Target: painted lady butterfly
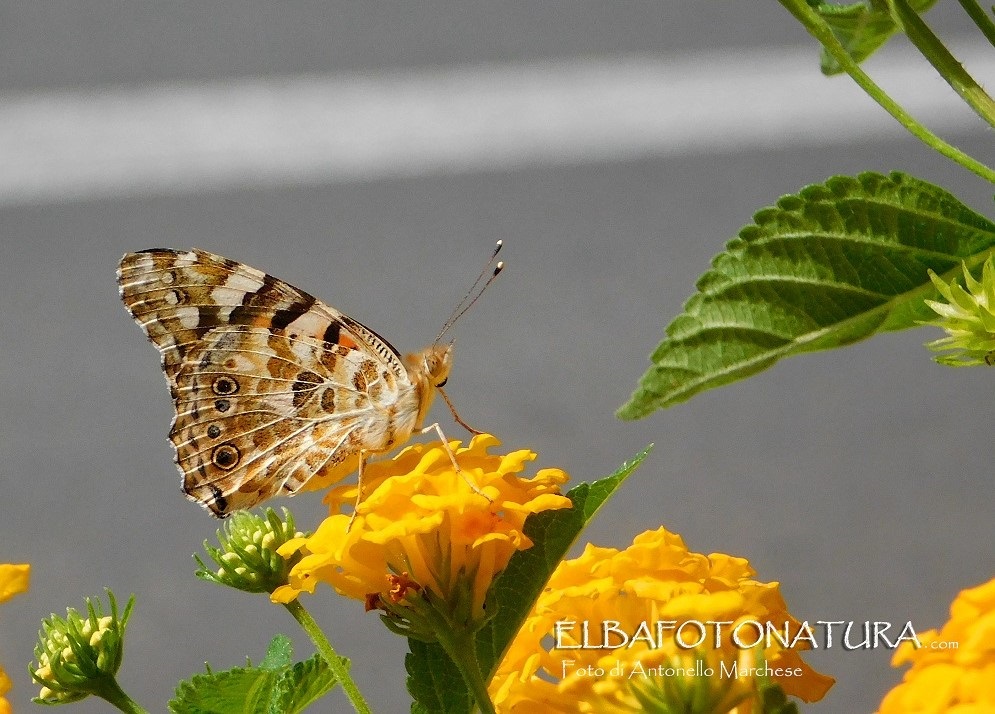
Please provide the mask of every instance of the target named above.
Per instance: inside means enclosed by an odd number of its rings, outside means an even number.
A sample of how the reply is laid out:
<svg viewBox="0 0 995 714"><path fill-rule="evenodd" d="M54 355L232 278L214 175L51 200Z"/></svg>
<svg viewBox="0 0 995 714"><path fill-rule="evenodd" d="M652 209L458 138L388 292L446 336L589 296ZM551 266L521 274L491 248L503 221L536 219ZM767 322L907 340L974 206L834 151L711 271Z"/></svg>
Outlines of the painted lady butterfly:
<svg viewBox="0 0 995 714"><path fill-rule="evenodd" d="M452 345L435 344L404 357L377 333L299 289L251 267L201 250L181 251L154 249L124 255L117 272L120 294L128 310L158 349L176 410L170 433L186 495L222 518L279 494L293 495L318 474L332 482L361 467L366 455L388 452L422 428L436 391L444 385L452 366ZM441 335L463 312L455 312Z"/></svg>

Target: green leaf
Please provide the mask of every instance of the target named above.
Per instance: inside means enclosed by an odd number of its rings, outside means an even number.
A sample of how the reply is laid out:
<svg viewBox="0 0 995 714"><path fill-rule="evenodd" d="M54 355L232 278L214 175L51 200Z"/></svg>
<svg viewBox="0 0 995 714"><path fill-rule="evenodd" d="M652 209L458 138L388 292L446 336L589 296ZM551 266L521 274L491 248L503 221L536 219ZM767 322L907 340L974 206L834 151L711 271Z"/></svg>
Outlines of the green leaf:
<svg viewBox="0 0 995 714"><path fill-rule="evenodd" d="M327 665L318 654L303 662L292 664L292 643L285 635L277 635L273 639L261 664L257 668L247 662L246 666L219 672L207 671L179 684L175 696L169 703L169 711L175 714L296 714L330 690L336 682Z"/></svg>
<svg viewBox="0 0 995 714"><path fill-rule="evenodd" d="M408 675L407 688L414 701L411 709L412 713L437 714L444 713L448 714L469 713L474 710L474 701L458 669L438 643L428 643L408 638L409 651L405 658L405 664Z"/></svg>
<svg viewBox="0 0 995 714"><path fill-rule="evenodd" d="M490 681L510 643L527 616L553 571L587 524L649 453L649 447L609 476L589 484L580 484L567 494L574 506L565 510L543 512L530 517L525 524L525 533L534 543L532 548L516 553L491 587L487 605L494 610L494 615L477 634L477 648L479 663L485 678ZM439 645L409 639L409 653L405 660L408 673L408 688L415 701L411 712L459 714L472 711L474 704L458 670Z"/></svg>
<svg viewBox="0 0 995 714"><path fill-rule="evenodd" d="M284 669L276 681L269 711L270 714L293 714L300 712L323 696L333 688L337 680L322 657L317 654L309 659ZM349 663L343 657L344 665Z"/></svg>
<svg viewBox="0 0 995 714"><path fill-rule="evenodd" d="M188 681L181 682L177 688L175 697L169 703L169 711L175 714L270 714L269 704L276 676L272 670L246 667L195 675Z"/></svg>
<svg viewBox="0 0 995 714"><path fill-rule="evenodd" d="M261 669L280 669L289 666L292 661L293 653L292 642L288 636L281 634L277 634L272 639L267 649L267 652L263 660L259 665Z"/></svg>
<svg viewBox="0 0 995 714"><path fill-rule="evenodd" d="M808 0L810 4L830 27L833 33L855 61L862 62L887 42L890 37L900 30L891 15L885 2L858 2L846 5L841 5L815 0ZM824 48L821 55L821 69L824 74L829 75L840 74L843 70L838 63ZM926 12L937 0L911 0L910 4L919 13Z"/></svg>
<svg viewBox="0 0 995 714"><path fill-rule="evenodd" d="M880 332L908 328L933 317L923 300L938 295L927 274L928 268L940 275L959 270L962 261L972 268L986 259L995 245L995 224L968 208L947 191L908 175L864 173L856 177L838 176L780 199L776 206L761 210L712 263L712 268L697 281L698 292L685 304L683 313L673 320L630 401L619 410L618 417L631 420L684 401L705 390L736 381L766 369L785 356L846 345Z"/></svg>

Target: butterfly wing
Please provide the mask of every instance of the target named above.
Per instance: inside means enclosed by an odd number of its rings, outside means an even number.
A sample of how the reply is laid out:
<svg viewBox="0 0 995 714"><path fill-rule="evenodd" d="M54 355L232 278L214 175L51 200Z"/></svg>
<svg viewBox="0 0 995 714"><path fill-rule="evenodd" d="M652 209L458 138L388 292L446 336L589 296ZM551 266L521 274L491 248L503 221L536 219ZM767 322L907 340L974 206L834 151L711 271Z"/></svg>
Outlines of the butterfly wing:
<svg viewBox="0 0 995 714"><path fill-rule="evenodd" d="M186 494L220 517L257 504L278 493L293 494L316 475L344 475L354 468L360 450L383 444L369 437L372 431L393 443L391 408L411 386L396 349L372 331L301 290L248 266L199 250L185 252L159 249L125 255L118 271L120 291L126 307L159 350L177 412L170 433Z"/></svg>

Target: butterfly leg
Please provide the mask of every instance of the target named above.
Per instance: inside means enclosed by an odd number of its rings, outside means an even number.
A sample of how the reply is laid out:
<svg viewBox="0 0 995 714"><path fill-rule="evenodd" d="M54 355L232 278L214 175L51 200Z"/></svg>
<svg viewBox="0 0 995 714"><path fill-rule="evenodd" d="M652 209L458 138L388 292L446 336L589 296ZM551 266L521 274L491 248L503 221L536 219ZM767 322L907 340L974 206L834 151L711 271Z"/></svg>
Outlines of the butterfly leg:
<svg viewBox="0 0 995 714"><path fill-rule="evenodd" d="M436 389L445 402L452 414L455 421L473 435L481 435L483 432L472 427L463 420L457 412L454 406L448 396L442 388L436 386Z"/></svg>
<svg viewBox="0 0 995 714"><path fill-rule="evenodd" d="M437 422L420 430L420 434L424 434L434 430L437 433L444 448L455 470L467 484L473 492L484 497L490 502L493 500L483 493L477 485L472 482L460 468L455 458L455 455L448 443L448 439Z"/></svg>
<svg viewBox="0 0 995 714"><path fill-rule="evenodd" d="M366 455L365 451L361 450L359 454L359 464L357 474L357 496L353 512L347 525L346 532L348 533L351 529L358 513L358 507L362 501L363 491L363 477L365 469Z"/></svg>

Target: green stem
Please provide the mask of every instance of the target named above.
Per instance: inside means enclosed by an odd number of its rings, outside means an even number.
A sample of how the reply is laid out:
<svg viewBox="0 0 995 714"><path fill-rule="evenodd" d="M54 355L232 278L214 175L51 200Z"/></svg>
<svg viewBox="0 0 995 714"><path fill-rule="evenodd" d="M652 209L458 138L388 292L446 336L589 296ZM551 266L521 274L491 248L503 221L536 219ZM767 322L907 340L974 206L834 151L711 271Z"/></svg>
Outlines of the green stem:
<svg viewBox="0 0 995 714"><path fill-rule="evenodd" d="M93 684L92 693L97 696L103 699L121 711L131 714L148 714L146 710L129 697L120 686L113 676L102 677L98 680L91 680Z"/></svg>
<svg viewBox="0 0 995 714"><path fill-rule="evenodd" d="M995 127L995 102L964 68L906 0L890 0L892 17L905 32L911 41L944 79L978 115L990 125Z"/></svg>
<svg viewBox="0 0 995 714"><path fill-rule="evenodd" d="M782 5L803 24L807 31L817 39L859 86L912 134L928 146L991 183L995 183L995 171L946 142L919 123L872 81L853 59L816 11L803 0L778 0Z"/></svg>
<svg viewBox="0 0 995 714"><path fill-rule="evenodd" d="M342 659L338 656L330 643L320 628L310 614L297 599L284 605L289 612L301 626L314 643L317 649L342 687L357 713L362 714L373 714L355 682L350 675Z"/></svg>
<svg viewBox="0 0 995 714"><path fill-rule="evenodd" d="M958 0L967 13L991 44L995 47L995 23L975 0Z"/></svg>
<svg viewBox="0 0 995 714"><path fill-rule="evenodd" d="M421 611L432 623L432 629L439 644L459 670L473 697L481 714L496 714L487 689L487 684L481 671L473 636L463 627L459 627L448 618L445 613L437 609L430 604Z"/></svg>

